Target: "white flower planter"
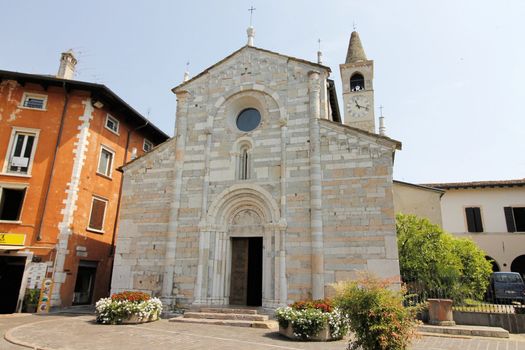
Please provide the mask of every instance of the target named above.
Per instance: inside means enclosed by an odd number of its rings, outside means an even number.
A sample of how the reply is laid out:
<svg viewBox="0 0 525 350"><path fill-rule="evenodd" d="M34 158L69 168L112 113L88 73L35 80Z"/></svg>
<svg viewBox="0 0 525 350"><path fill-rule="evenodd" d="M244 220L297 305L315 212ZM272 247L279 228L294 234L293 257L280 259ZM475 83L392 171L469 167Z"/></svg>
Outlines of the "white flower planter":
<svg viewBox="0 0 525 350"><path fill-rule="evenodd" d="M299 337L295 336L293 330L292 325L290 322L286 328L279 326L279 333L284 336L290 339L296 340L307 341L331 341L338 340L342 339L342 336L337 338L333 338L330 334L330 328L328 324L323 327L317 335L306 339Z"/></svg>
<svg viewBox="0 0 525 350"><path fill-rule="evenodd" d="M137 314L133 314L122 320L122 324L137 324L150 322L157 321L159 318L157 314L151 315L149 317L145 318L140 318Z"/></svg>

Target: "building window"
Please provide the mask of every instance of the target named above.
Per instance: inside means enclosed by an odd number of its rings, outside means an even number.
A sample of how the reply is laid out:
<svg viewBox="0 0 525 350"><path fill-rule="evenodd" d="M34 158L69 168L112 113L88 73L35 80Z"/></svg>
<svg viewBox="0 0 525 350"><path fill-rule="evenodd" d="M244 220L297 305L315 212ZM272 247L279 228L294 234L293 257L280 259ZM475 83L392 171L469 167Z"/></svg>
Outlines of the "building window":
<svg viewBox="0 0 525 350"><path fill-rule="evenodd" d="M105 126L106 128L116 134L118 134L119 128L119 121L110 115L108 114L106 117Z"/></svg>
<svg viewBox="0 0 525 350"><path fill-rule="evenodd" d="M350 79L350 88L352 92L358 91L365 90L365 83L363 75L359 73L356 73L352 75Z"/></svg>
<svg viewBox="0 0 525 350"><path fill-rule="evenodd" d="M18 188L0 187L0 221L20 221L20 216L25 195L27 189L23 188Z"/></svg>
<svg viewBox="0 0 525 350"><path fill-rule="evenodd" d="M525 207L504 207L504 211L507 227L508 232L525 232Z"/></svg>
<svg viewBox="0 0 525 350"><path fill-rule="evenodd" d="M114 152L103 146L102 145L101 149L97 173L109 177L111 177L112 173L112 165L114 156Z"/></svg>
<svg viewBox="0 0 525 350"><path fill-rule="evenodd" d="M11 138L8 151L8 157L4 171L8 173L14 173L28 175L30 171L35 152L38 135L38 131L27 129L14 129Z"/></svg>
<svg viewBox="0 0 525 350"><path fill-rule="evenodd" d="M102 233L104 232L104 228L105 214L108 201L99 197L93 197L92 200L91 210L89 220L88 229L98 232Z"/></svg>
<svg viewBox="0 0 525 350"><path fill-rule="evenodd" d="M22 101L22 107L27 108L44 110L46 107L47 97L46 95L32 94L28 93L24 93Z"/></svg>
<svg viewBox="0 0 525 350"><path fill-rule="evenodd" d="M248 108L241 111L237 117L236 122L238 129L244 132L248 132L253 130L258 127L261 121L261 116L258 110L253 108Z"/></svg>
<svg viewBox="0 0 525 350"><path fill-rule="evenodd" d="M239 179L244 180L248 179L249 177L249 157L248 148L244 146L241 150L239 157Z"/></svg>
<svg viewBox="0 0 525 350"><path fill-rule="evenodd" d="M149 152L153 147L153 143L146 139L144 139L143 145L143 149L145 152Z"/></svg>
<svg viewBox="0 0 525 350"><path fill-rule="evenodd" d="M465 210L468 232L483 232L483 228L481 216L481 212L479 207L466 207Z"/></svg>

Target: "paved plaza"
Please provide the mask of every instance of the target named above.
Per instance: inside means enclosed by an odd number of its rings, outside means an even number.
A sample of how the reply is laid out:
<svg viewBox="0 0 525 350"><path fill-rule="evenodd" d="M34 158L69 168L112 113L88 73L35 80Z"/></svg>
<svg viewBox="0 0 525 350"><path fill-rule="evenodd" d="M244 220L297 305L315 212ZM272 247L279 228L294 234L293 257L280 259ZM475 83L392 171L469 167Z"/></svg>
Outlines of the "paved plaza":
<svg viewBox="0 0 525 350"><path fill-rule="evenodd" d="M188 350L201 349L234 350L238 349L263 350L325 349L330 350L345 350L346 341L323 343L297 342L287 340L271 330L208 325L171 323L166 320L138 325L123 325L119 326L99 325L94 322L94 317L89 315L77 315L57 314L44 316L19 314L20 315L0 315L0 331L4 337L17 344L12 344L4 339L0 339L0 350L39 349L44 350L59 349L78 350L111 349L119 350L166 349ZM525 337L520 335L512 335L510 340L470 337L441 337L424 335L410 347L414 350L429 350L456 349L467 350L481 349L510 350L525 349Z"/></svg>

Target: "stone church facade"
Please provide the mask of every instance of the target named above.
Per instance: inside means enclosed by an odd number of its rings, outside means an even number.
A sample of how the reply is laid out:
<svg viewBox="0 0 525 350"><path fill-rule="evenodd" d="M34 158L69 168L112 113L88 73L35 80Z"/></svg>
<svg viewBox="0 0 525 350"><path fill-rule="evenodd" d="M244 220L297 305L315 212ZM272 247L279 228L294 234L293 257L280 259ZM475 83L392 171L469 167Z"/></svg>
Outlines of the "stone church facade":
<svg viewBox="0 0 525 350"><path fill-rule="evenodd" d="M177 95L176 136L123 168L124 174L122 205L111 292L139 290L158 296L168 305L251 305L271 308L301 299L316 299L331 295L331 283L355 278L358 271L368 270L380 276L399 278L399 273L392 188L392 173L394 154L400 143L375 132L372 82L373 62L366 59L357 33L352 33L347 60L341 67L346 122L342 123L329 67L253 47L253 29L249 30L249 44L172 90Z"/></svg>

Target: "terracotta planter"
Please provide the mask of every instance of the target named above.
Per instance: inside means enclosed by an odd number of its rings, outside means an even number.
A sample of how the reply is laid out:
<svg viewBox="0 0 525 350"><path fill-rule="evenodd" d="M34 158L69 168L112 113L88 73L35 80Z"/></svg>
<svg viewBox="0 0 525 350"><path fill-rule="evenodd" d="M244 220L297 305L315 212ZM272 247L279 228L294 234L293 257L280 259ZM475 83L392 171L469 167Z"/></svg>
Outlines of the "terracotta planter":
<svg viewBox="0 0 525 350"><path fill-rule="evenodd" d="M152 315L148 318L140 319L137 315L133 314L122 320L122 324L137 324L150 322L157 321L158 319L158 315L156 314Z"/></svg>
<svg viewBox="0 0 525 350"><path fill-rule="evenodd" d="M428 299L429 324L433 325L448 326L454 326L455 324L453 319L452 304L453 301L449 299Z"/></svg>
<svg viewBox="0 0 525 350"><path fill-rule="evenodd" d="M316 336L314 336L308 339L304 339L299 337L297 337L294 335L292 326L290 321L289 326L285 328L280 326L279 329L279 333L284 336L290 339L296 340L317 341L329 341L338 340L342 338L343 337L335 338L331 337L330 333L330 329L328 324L325 325Z"/></svg>

